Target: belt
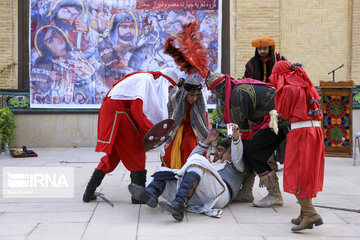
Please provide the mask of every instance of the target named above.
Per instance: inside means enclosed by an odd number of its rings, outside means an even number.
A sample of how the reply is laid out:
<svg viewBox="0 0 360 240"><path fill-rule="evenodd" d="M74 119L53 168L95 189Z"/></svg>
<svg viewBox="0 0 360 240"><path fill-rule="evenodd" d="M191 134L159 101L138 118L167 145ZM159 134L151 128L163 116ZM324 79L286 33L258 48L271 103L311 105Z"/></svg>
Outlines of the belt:
<svg viewBox="0 0 360 240"><path fill-rule="evenodd" d="M309 121L305 121L293 123L291 123L291 130L299 128L310 127L321 127L321 121L315 121L311 120Z"/></svg>

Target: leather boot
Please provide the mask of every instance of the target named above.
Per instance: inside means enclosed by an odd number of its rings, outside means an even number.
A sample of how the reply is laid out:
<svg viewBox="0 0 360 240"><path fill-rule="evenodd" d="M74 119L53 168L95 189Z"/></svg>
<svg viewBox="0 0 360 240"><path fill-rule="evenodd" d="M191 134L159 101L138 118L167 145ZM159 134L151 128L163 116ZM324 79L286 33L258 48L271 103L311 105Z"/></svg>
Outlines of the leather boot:
<svg viewBox="0 0 360 240"><path fill-rule="evenodd" d="M259 186L261 187L266 186L268 193L269 194L262 199L258 201L254 201L253 204L256 207L266 207L279 206L283 206L283 199L280 190L278 178L275 171L274 170L269 173L269 174L260 177L260 182Z"/></svg>
<svg viewBox="0 0 360 240"><path fill-rule="evenodd" d="M252 192L255 178L256 174L254 171L250 171L244 178L243 186L242 187L236 199L236 201L243 202L253 202L254 200L253 194Z"/></svg>
<svg viewBox="0 0 360 240"><path fill-rule="evenodd" d="M276 173L278 170L278 166L276 162L276 158L275 151L269 158L267 161L267 163L273 171L274 169Z"/></svg>
<svg viewBox="0 0 360 240"><path fill-rule="evenodd" d="M323 225L323 221L321 217L315 210L312 204L312 199L300 199L299 197L299 202L302 208L303 212L303 218L301 222L298 226L293 227L291 230L295 232L301 231L305 229L311 229L313 228L313 224L315 224L315 226Z"/></svg>
<svg viewBox="0 0 360 240"><path fill-rule="evenodd" d="M294 225L299 225L301 222L303 218L303 211L301 207L300 214L297 218L295 218L291 219L291 223L296 224ZM298 200L299 200L298 194L296 195L295 195Z"/></svg>
<svg viewBox="0 0 360 240"><path fill-rule="evenodd" d="M101 183L105 175L105 173L100 170L96 169L95 169L88 183L85 191L83 195L83 200L84 202L88 202L94 200L96 200L97 196L95 195L95 191L96 189Z"/></svg>
<svg viewBox="0 0 360 240"><path fill-rule="evenodd" d="M131 194L134 199L147 204L148 206L152 208L156 208L158 204L158 198L162 193L166 185L166 181L152 181L146 188L137 184L133 183L131 183L128 187L129 190Z"/></svg>
<svg viewBox="0 0 360 240"><path fill-rule="evenodd" d="M141 171L131 171L130 175L131 181L131 183L134 183L140 186L141 186L145 187L146 177L146 175L147 171L145 170ZM144 203L138 200L131 196L132 204L139 204Z"/></svg>
<svg viewBox="0 0 360 240"><path fill-rule="evenodd" d="M175 220L179 221L179 222L183 220L184 216L185 207L195 190L198 185L201 178L199 174L196 173L191 171L192 172L186 172L186 173L183 178L178 192L176 195L175 200L171 201L172 202L164 201L160 201L159 204L161 208L171 213Z"/></svg>

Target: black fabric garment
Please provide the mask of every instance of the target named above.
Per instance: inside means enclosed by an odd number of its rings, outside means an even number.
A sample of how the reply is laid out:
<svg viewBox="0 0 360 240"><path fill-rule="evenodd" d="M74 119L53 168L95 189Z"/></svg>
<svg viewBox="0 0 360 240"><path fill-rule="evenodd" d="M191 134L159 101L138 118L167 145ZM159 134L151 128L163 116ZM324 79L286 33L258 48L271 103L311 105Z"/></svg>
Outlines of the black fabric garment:
<svg viewBox="0 0 360 240"><path fill-rule="evenodd" d="M130 173L131 183L133 183L137 184L141 186L145 186L146 178L146 176L147 170L142 170L144 171L131 171Z"/></svg>
<svg viewBox="0 0 360 240"><path fill-rule="evenodd" d="M92 175L90 180L87 185L85 192L83 196L83 200L84 202L88 202L92 200L95 200L96 198L95 192L97 187L100 185L106 173L102 172L101 170L95 169Z"/></svg>
<svg viewBox="0 0 360 240"><path fill-rule="evenodd" d="M154 179L154 181L160 181L173 180L177 180L176 175L174 172L170 171L157 171L159 172L155 172L152 176Z"/></svg>
<svg viewBox="0 0 360 240"><path fill-rule="evenodd" d="M279 162L280 164L284 164L285 155L286 143L286 137L281 143L276 150L275 161Z"/></svg>
<svg viewBox="0 0 360 240"><path fill-rule="evenodd" d="M232 122L237 124L241 129L248 129L248 120L255 122L263 121L265 115L269 114L269 112L275 108L274 100L276 91L273 89L262 85L242 84L232 86L231 101L231 116Z"/></svg>
<svg viewBox="0 0 360 240"><path fill-rule="evenodd" d="M249 129L249 120L256 123L260 123L263 122L265 116L268 115L271 110L275 109L275 105L274 100L276 91L272 88L263 85L247 84L240 84L236 85L232 85L230 104L231 118L231 122L236 123L240 129ZM278 117L278 123L279 133L277 136L270 128L268 129L258 130L252 138L247 142L243 139L244 147L244 156L249 166L259 174L272 170L267 163L268 159L278 146L286 137L290 123L289 121ZM225 80L214 88L217 98L217 112L221 115L223 115L225 96L224 92Z"/></svg>
<svg viewBox="0 0 360 240"><path fill-rule="evenodd" d="M146 177L147 170L142 170L144 171L131 171L130 174L131 183L137 184L141 186L145 187ZM140 204L143 203L139 201L132 197L131 196L132 204Z"/></svg>
<svg viewBox="0 0 360 240"><path fill-rule="evenodd" d="M286 137L287 127L279 127L279 131L277 135L269 128L265 129L258 130L249 140L243 141L244 147L244 158L246 162L251 168L255 170L256 173L260 175L271 171L272 170L267 163L268 158L270 157L280 144Z"/></svg>
<svg viewBox="0 0 360 240"><path fill-rule="evenodd" d="M262 81L264 81L264 70L263 63L258 53L257 48L255 50L255 56L249 60L245 66L246 69L244 74L244 78L250 78ZM269 51L271 58L272 59L266 62L266 67L267 73L265 82L269 82L269 76L271 75L273 67L277 61L284 60L286 60L286 58L278 53L274 54L274 51L272 46L270 46L270 51ZM276 61L275 60L275 55L276 57Z"/></svg>

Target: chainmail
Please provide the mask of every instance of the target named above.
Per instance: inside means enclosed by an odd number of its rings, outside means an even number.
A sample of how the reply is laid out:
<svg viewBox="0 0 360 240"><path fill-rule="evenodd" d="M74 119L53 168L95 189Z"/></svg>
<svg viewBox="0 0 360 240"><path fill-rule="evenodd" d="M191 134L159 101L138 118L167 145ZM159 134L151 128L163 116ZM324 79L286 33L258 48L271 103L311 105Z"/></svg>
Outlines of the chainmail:
<svg viewBox="0 0 360 240"><path fill-rule="evenodd" d="M170 144L173 140L185 114L187 104L186 101L186 97L189 92L182 86L177 86L173 88L169 95L168 108L169 118L174 119L176 127L169 139L167 140L167 144ZM207 122L206 113L206 104L202 92L200 92L197 100L193 105L190 111L191 124L195 134L198 140L204 141L208 134ZM194 78L186 78L185 83L196 85L200 85L199 81Z"/></svg>

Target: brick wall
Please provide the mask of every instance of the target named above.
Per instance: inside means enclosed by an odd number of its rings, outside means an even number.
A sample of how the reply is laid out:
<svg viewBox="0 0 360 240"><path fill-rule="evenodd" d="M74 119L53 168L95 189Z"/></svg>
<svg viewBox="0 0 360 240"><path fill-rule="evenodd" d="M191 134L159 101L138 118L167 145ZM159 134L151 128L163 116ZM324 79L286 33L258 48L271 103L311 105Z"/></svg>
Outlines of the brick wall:
<svg viewBox="0 0 360 240"><path fill-rule="evenodd" d="M281 0L262 0L258 1L244 0L239 1L231 0L231 17L230 21L231 31L231 72L233 76L241 77L245 69L244 66L249 59L254 55L254 49L251 45L251 41L257 37L265 35L273 37L276 42L276 51L279 52L292 62L300 62L304 64L305 69L315 85L318 85L320 80L325 81L332 81L332 77L326 73L344 63L345 67L340 69L336 73L336 77L337 81L344 80L349 80L350 64L350 56L351 12L351 0L299 0L295 1ZM360 0L355 0L354 5L358 4L358 9L354 8L354 13L360 21ZM359 77L356 79L352 77L352 79L360 83ZM357 65L360 65L360 60L356 60ZM359 27L356 32L360 36Z"/></svg>
<svg viewBox="0 0 360 240"><path fill-rule="evenodd" d="M350 55L351 63L351 80L355 81L357 83L356 84L360 85L360 26L359 28L360 20L360 0L353 0L352 3L352 20L351 18L352 24L352 39L351 48L352 50Z"/></svg>
<svg viewBox="0 0 360 240"><path fill-rule="evenodd" d="M332 76L327 73L344 63L344 68L339 69L336 73L336 81L342 81L349 80L350 61L350 31L349 0L326 1L326 0L309 1L305 0L299 1L287 1L283 0L281 6L281 34L282 44L281 49L287 56L289 60L302 62L310 78L317 86L320 81L332 81Z"/></svg>
<svg viewBox="0 0 360 240"><path fill-rule="evenodd" d="M258 0L260 1L244 0L238 1L232 0L230 8L231 9L230 28L232 28L231 35L231 54L232 52L231 61L231 74L237 78L243 76L246 62L252 57L254 56L255 49L251 45L251 41L257 37L265 35L273 37L276 41L277 45L279 45L279 32L280 34L279 25L280 19L279 4L280 6L279 0L270 1L268 0Z"/></svg>
<svg viewBox="0 0 360 240"><path fill-rule="evenodd" d="M0 69L2 69L13 62L17 62L18 50L18 46L17 19L17 0L1 0L0 3L0 60ZM0 89L16 89L18 85L17 77L18 73L17 69L17 65L13 65L10 69L6 69L0 76Z"/></svg>
<svg viewBox="0 0 360 240"><path fill-rule="evenodd" d="M321 80L332 81L331 75L326 73L342 64L346 66L336 72L336 80L353 80L360 85L360 60L358 52L360 45L360 30L358 26L360 22L360 0L299 0L295 1L281 0L260 0L256 1L250 0L230 0L230 22L231 48L230 65L231 73L234 77L241 77L244 72L244 65L254 54L254 49L251 45L251 41L259 36L266 35L273 37L276 41L276 50L293 62L300 62L304 64L308 74L316 86ZM17 0L0 0L0 7L1 11L0 18L0 69L13 62L17 62L18 49L17 16ZM0 75L0 88L17 89L17 66L13 66Z"/></svg>

